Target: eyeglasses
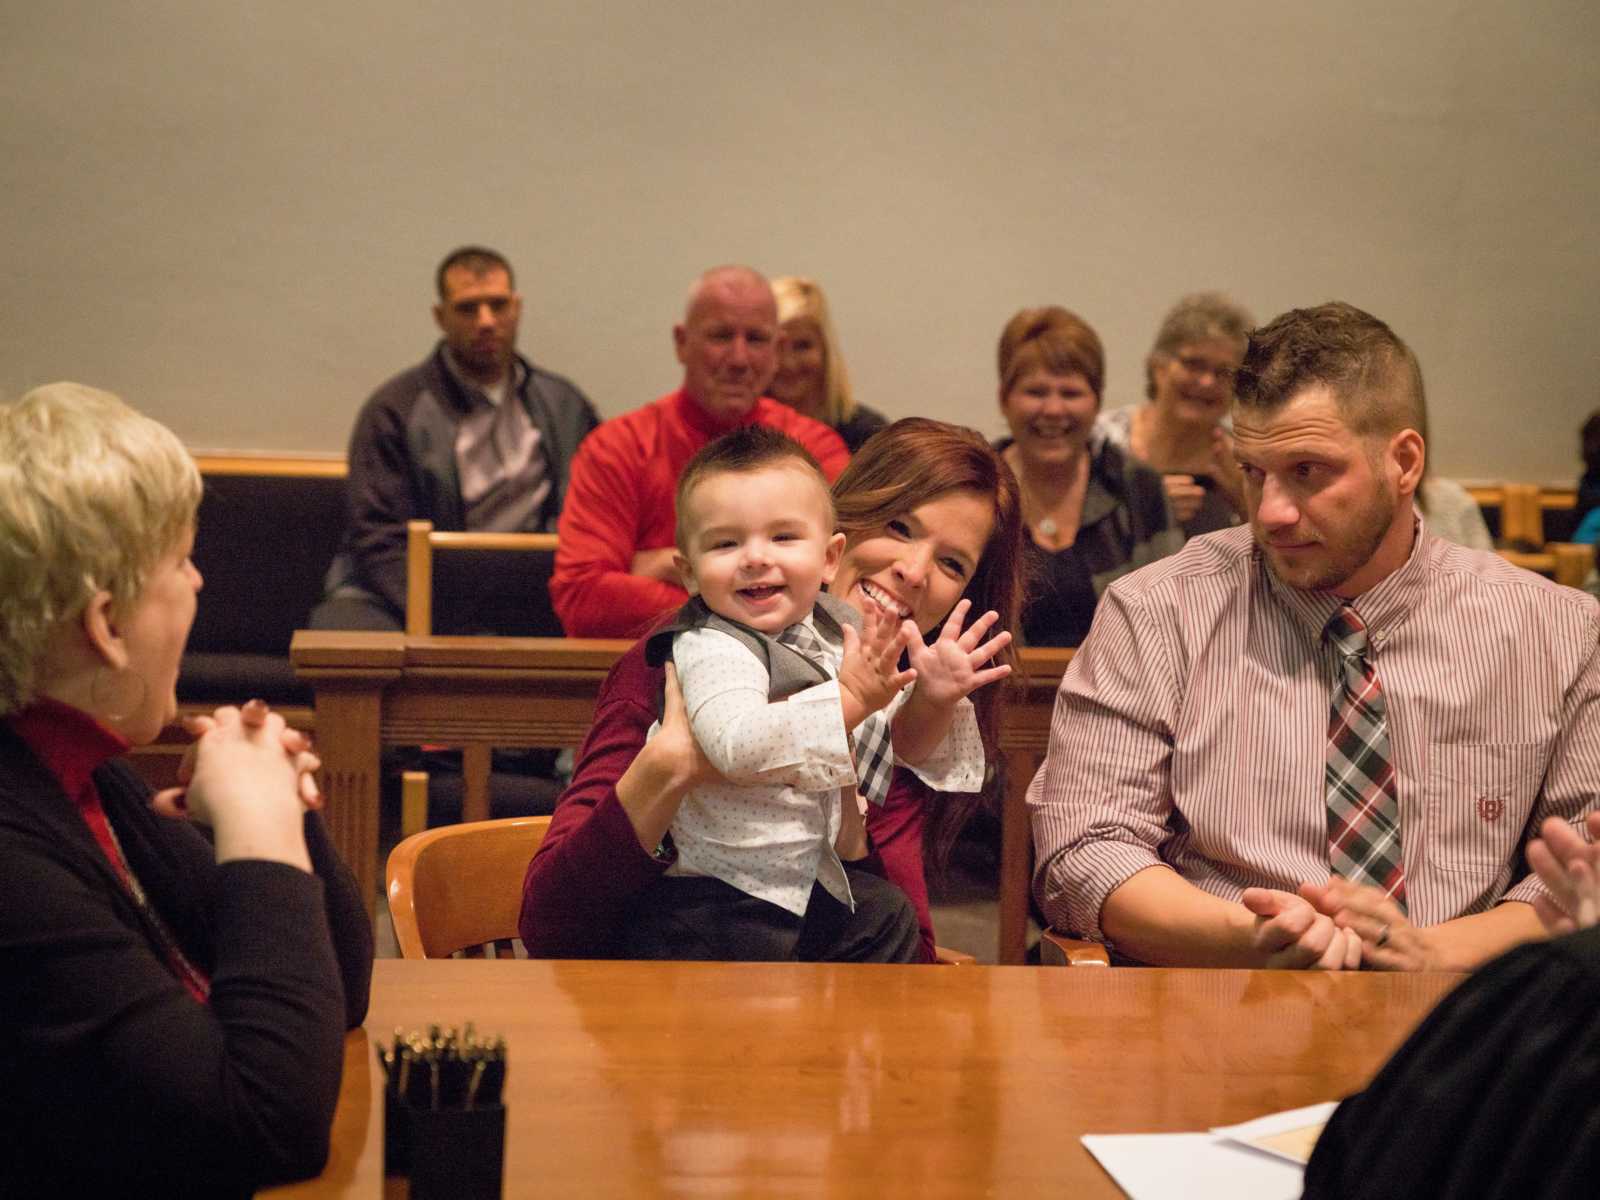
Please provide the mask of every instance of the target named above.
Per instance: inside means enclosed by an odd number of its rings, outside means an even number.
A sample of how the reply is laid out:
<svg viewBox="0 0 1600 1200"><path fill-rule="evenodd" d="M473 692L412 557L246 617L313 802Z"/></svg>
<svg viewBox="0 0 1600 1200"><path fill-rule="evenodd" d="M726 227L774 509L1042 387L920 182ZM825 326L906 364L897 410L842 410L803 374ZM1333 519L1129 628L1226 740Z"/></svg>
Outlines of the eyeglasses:
<svg viewBox="0 0 1600 1200"><path fill-rule="evenodd" d="M1225 387L1232 387L1237 375L1237 370L1230 366L1216 364L1196 355L1180 355L1175 360L1187 375L1197 379L1208 374L1219 384Z"/></svg>

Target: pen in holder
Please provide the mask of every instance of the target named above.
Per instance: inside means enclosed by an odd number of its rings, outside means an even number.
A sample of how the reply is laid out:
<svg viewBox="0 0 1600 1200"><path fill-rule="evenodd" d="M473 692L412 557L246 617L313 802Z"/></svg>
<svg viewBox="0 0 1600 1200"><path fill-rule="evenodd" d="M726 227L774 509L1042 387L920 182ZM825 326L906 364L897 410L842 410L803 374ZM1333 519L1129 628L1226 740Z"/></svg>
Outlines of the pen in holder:
<svg viewBox="0 0 1600 1200"><path fill-rule="evenodd" d="M461 1035L454 1028L444 1034L437 1025L405 1036L397 1029L393 1045L377 1051L385 1073L385 1173L410 1175L410 1195L416 1200L448 1197L463 1200L497 1200L502 1191L506 1111L501 1099L507 1070L504 1039L479 1040L470 1024Z"/></svg>

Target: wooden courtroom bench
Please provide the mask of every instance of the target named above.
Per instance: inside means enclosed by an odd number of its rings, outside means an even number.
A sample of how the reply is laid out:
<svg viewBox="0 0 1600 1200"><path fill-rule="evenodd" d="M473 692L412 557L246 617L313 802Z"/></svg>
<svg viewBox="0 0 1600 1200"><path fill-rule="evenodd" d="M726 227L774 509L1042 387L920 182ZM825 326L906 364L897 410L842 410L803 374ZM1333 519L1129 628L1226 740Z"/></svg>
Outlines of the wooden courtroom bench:
<svg viewBox="0 0 1600 1200"><path fill-rule="evenodd" d="M598 690L608 670L631 643L619 640L474 637L408 637L404 634L306 630L295 634L290 653L297 673L314 689L326 819L333 839L356 875L369 904L374 903L378 884L378 802L382 748L426 742L454 746L577 746L589 729ZM1046 749L1055 691L1073 651L1054 648L1025 648L1020 652L1024 679L1004 718L1000 737L1005 773L1002 819L999 962L1021 963L1025 953L1032 846L1024 792ZM464 810L467 821L487 817L486 800Z"/></svg>
<svg viewBox="0 0 1600 1200"><path fill-rule="evenodd" d="M1512 483L1469 485L1467 490L1481 510L1490 533L1496 542L1520 550L1535 550L1550 542L1567 542L1576 528L1576 488Z"/></svg>
<svg viewBox="0 0 1600 1200"><path fill-rule="evenodd" d="M1576 527L1576 489L1517 483L1472 486L1467 489L1481 509L1498 551L1507 561L1571 587L1581 587L1595 565L1594 548L1567 542Z"/></svg>

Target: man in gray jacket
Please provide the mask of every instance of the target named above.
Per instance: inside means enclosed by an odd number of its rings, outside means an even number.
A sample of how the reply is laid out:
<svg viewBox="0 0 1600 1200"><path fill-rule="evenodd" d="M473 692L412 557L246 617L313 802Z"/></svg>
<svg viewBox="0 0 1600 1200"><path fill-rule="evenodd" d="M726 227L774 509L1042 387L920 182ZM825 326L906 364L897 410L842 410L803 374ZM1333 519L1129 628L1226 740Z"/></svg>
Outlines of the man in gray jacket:
<svg viewBox="0 0 1600 1200"><path fill-rule="evenodd" d="M570 464L579 443L599 422L591 403L570 381L532 365L514 349L522 302L508 261L493 250L470 245L450 253L436 271L438 302L432 310L443 337L427 360L384 383L365 404L354 428L348 452L348 519L342 547L329 572L324 599L310 615L312 628L402 629L406 596L405 544L407 520L428 518L437 529L505 532L554 530L561 510Z"/></svg>

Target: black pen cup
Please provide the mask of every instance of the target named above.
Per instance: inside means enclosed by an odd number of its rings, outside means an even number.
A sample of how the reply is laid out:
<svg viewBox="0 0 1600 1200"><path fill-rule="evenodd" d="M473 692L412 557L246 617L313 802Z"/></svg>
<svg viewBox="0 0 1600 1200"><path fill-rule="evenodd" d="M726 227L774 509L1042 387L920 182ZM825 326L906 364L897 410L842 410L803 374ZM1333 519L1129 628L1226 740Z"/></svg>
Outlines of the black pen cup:
<svg viewBox="0 0 1600 1200"><path fill-rule="evenodd" d="M410 1192L411 1200L499 1200L502 1194L506 1113L503 1104L466 1109L426 1109L398 1105L403 1113L409 1162Z"/></svg>
<svg viewBox="0 0 1600 1200"><path fill-rule="evenodd" d="M395 1096L385 1092L384 1151L384 1175L405 1175L409 1168L409 1109Z"/></svg>

